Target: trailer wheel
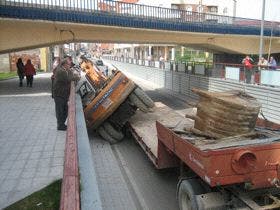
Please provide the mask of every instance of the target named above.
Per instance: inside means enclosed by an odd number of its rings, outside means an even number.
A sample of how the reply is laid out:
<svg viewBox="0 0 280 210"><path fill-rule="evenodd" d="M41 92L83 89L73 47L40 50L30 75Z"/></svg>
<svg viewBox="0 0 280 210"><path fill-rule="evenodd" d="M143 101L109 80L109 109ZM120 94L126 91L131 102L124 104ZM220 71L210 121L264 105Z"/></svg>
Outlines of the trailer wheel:
<svg viewBox="0 0 280 210"><path fill-rule="evenodd" d="M118 142L118 140L113 138L109 133L107 133L103 126L100 126L97 131L98 131L99 135L105 140L109 142L110 144L114 144Z"/></svg>
<svg viewBox="0 0 280 210"><path fill-rule="evenodd" d="M179 206L180 210L199 210L198 207L198 205L195 199L195 196L198 195L205 193L205 190L202 185L198 180L199 179L188 179L186 180L182 180L178 185L178 198Z"/></svg>
<svg viewBox="0 0 280 210"><path fill-rule="evenodd" d="M154 106L154 101L139 87L138 87L134 90L134 94L149 108L153 108Z"/></svg>
<svg viewBox="0 0 280 210"><path fill-rule="evenodd" d="M104 125L103 126L106 132L115 139L119 141L123 139L124 138L124 134L120 131L116 130L111 124L112 123L106 122L102 124Z"/></svg>
<svg viewBox="0 0 280 210"><path fill-rule="evenodd" d="M142 111L146 113L149 111L148 107L133 93L132 92L129 96L129 99L131 103L137 107Z"/></svg>

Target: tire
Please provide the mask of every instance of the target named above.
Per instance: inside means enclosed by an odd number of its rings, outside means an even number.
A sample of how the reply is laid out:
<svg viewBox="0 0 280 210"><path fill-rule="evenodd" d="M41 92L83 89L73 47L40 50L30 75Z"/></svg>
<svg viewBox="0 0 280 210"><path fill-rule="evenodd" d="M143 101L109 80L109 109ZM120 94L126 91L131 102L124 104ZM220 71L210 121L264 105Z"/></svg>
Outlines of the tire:
<svg viewBox="0 0 280 210"><path fill-rule="evenodd" d="M124 138L124 134L120 131L116 130L111 124L112 123L106 122L104 124L103 122L103 127L108 134L115 139L119 141L123 139Z"/></svg>
<svg viewBox="0 0 280 210"><path fill-rule="evenodd" d="M131 103L137 107L142 111L146 113L149 112L149 108L133 93L132 92L129 96L129 99Z"/></svg>
<svg viewBox="0 0 280 210"><path fill-rule="evenodd" d="M134 90L134 94L149 108L153 108L154 106L154 101L139 87L138 87Z"/></svg>
<svg viewBox="0 0 280 210"><path fill-rule="evenodd" d="M100 126L97 131L98 131L99 135L105 140L109 142L110 144L114 144L118 143L118 140L113 138L114 137L110 136L111 135L107 133L103 126Z"/></svg>
<svg viewBox="0 0 280 210"><path fill-rule="evenodd" d="M188 180L183 180L179 182L178 187L178 198L179 206L180 210L199 210L197 202L194 196L206 193L206 191L202 185L198 180L199 179L186 179Z"/></svg>

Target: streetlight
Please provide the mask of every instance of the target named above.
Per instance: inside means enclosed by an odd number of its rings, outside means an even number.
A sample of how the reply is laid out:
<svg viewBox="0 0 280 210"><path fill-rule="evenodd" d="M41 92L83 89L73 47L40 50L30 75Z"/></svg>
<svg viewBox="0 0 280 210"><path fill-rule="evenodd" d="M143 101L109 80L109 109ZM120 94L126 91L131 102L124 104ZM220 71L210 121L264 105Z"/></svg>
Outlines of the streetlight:
<svg viewBox="0 0 280 210"><path fill-rule="evenodd" d="M262 57L263 49L263 40L264 28L264 24L265 8L265 0L263 0L262 7L262 16L261 25L260 40L259 56L260 59Z"/></svg>
<svg viewBox="0 0 280 210"><path fill-rule="evenodd" d="M235 19L236 15L236 8L237 0L233 0L233 16Z"/></svg>

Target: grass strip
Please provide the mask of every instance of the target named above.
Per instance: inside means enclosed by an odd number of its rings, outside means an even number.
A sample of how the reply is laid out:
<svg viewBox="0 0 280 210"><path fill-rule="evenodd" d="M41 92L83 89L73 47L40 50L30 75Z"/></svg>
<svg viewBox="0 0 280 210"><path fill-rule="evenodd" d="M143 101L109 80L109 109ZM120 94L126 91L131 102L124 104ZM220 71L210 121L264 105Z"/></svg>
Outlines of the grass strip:
<svg viewBox="0 0 280 210"><path fill-rule="evenodd" d="M3 72L5 73L0 73L0 80L3 80L16 77L17 75L17 73L15 72Z"/></svg>
<svg viewBox="0 0 280 210"><path fill-rule="evenodd" d="M60 202L61 184L62 180L60 179L47 186L39 191L38 191L19 201L11 205L4 209L5 210L58 210L59 208Z"/></svg>

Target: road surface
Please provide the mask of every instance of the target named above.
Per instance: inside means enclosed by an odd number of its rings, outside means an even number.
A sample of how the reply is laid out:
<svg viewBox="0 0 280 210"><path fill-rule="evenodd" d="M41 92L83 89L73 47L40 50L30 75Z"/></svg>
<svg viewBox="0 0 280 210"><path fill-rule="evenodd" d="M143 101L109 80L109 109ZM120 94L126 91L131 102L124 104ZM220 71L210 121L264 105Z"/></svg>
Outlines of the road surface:
<svg viewBox="0 0 280 210"><path fill-rule="evenodd" d="M127 210L138 209L165 210L174 210L179 209L176 198L176 188L179 174L178 169L158 170L155 168L144 152L134 139L127 137L121 142L114 145L110 145L100 137L94 133L89 133L93 159L97 175L97 179L99 186L100 195L104 210L111 209L118 210L129 209ZM133 80L137 83L141 84L142 87L154 101L159 101L164 103L175 110L179 111L188 107L185 101L181 100L177 97L174 97L170 91L152 88L150 85L138 80L131 75ZM125 68L125 64L122 64L122 69Z"/></svg>

